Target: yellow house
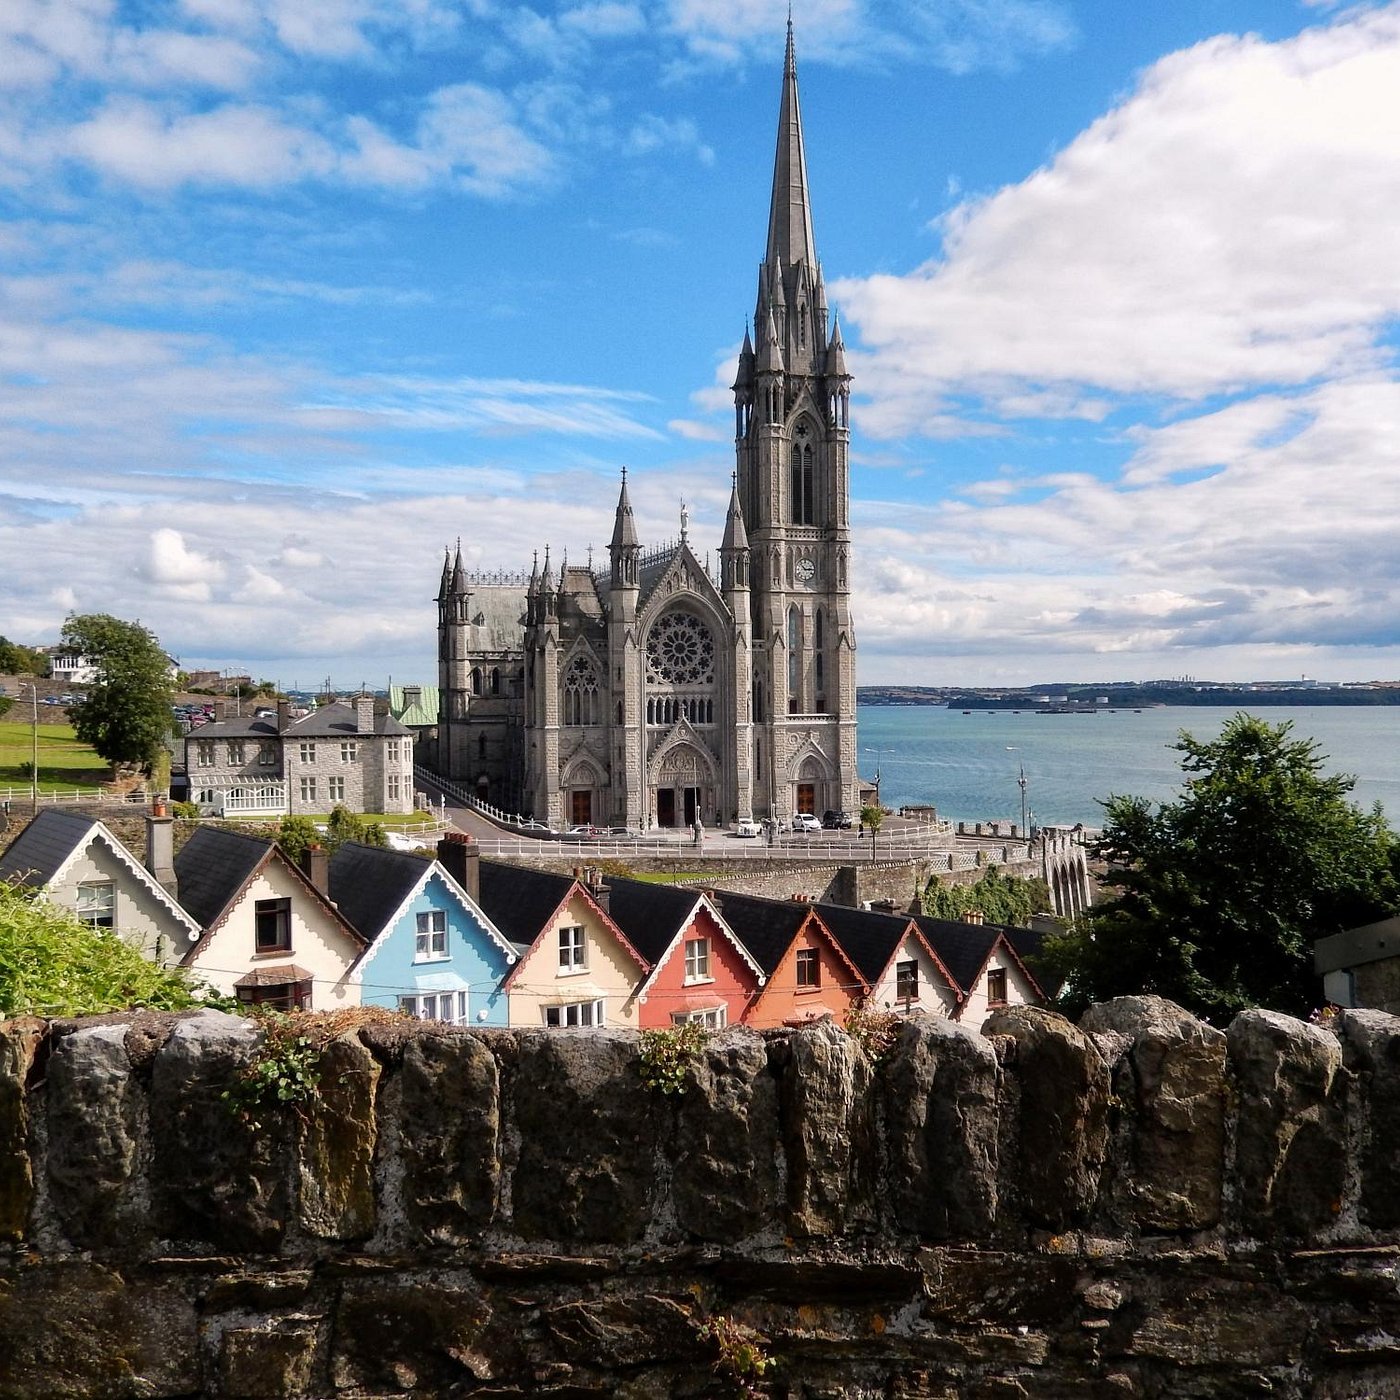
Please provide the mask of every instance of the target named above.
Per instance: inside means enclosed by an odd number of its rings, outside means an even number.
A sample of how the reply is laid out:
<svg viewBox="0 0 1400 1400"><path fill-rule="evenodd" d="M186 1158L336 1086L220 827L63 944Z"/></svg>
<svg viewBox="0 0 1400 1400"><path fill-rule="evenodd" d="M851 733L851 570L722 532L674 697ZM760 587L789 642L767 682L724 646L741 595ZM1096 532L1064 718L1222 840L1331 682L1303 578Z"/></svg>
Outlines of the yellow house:
<svg viewBox="0 0 1400 1400"><path fill-rule="evenodd" d="M270 841L213 827L200 827L174 858L182 904L204 931L182 960L182 964L219 991L247 1002L281 1009L331 1010L360 1004L360 988L348 976L366 943L336 910L324 892L325 853L315 851L306 875Z"/></svg>
<svg viewBox="0 0 1400 1400"><path fill-rule="evenodd" d="M482 860L480 867L480 904L484 912L517 948L519 960L504 979L510 1027L549 1028L616 1026L638 1027L636 989L651 968L581 881L572 877Z"/></svg>

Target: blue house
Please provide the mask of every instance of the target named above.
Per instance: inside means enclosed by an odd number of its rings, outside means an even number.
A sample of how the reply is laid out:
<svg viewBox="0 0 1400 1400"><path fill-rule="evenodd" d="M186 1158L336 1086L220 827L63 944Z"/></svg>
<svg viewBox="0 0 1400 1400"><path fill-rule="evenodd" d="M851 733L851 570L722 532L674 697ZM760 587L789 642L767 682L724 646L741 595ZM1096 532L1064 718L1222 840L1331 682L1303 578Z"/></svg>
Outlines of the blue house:
<svg viewBox="0 0 1400 1400"><path fill-rule="evenodd" d="M486 915L464 885L439 860L348 842L341 845L329 863L329 895L343 917L364 937L368 945L351 974L360 987L361 1003L401 1010L425 1020L437 1020L459 1025L507 1026L507 998L499 984L520 955ZM460 875L467 875L468 862L458 861Z"/></svg>

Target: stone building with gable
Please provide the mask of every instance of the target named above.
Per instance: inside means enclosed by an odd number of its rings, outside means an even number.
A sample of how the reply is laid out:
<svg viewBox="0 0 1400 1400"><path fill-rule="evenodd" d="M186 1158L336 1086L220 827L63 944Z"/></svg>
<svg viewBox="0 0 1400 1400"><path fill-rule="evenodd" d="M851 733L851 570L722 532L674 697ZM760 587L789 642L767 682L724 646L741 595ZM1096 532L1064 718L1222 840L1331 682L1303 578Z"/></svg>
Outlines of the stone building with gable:
<svg viewBox="0 0 1400 1400"><path fill-rule="evenodd" d="M549 549L528 575L472 574L463 567L460 547L445 559L437 595L441 713L425 757L442 773L487 801L558 827L582 823L633 828L725 825L739 818L774 817L857 806L855 639L850 606L849 377L839 327L832 323L814 241L792 33L788 27L766 248L759 272L752 335L746 330L734 385L736 469L716 570L691 542L684 506L679 539L649 550L639 541L624 470L606 569L551 563Z"/></svg>

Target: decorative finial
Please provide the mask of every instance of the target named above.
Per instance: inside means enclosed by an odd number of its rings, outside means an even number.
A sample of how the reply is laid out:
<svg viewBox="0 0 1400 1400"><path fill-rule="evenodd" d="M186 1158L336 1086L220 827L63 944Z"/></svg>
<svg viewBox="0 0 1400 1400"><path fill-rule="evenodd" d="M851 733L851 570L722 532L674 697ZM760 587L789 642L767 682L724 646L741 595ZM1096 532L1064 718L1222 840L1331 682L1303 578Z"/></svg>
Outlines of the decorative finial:
<svg viewBox="0 0 1400 1400"><path fill-rule="evenodd" d="M594 547L592 543L590 542L587 547L587 565L591 573L593 566L593 559Z"/></svg>
<svg viewBox="0 0 1400 1400"><path fill-rule="evenodd" d="M682 544L688 541L688 508L683 498L680 505L680 536Z"/></svg>
<svg viewBox="0 0 1400 1400"><path fill-rule="evenodd" d="M627 468L624 463L621 468L621 478L624 485L625 485L627 477Z"/></svg>

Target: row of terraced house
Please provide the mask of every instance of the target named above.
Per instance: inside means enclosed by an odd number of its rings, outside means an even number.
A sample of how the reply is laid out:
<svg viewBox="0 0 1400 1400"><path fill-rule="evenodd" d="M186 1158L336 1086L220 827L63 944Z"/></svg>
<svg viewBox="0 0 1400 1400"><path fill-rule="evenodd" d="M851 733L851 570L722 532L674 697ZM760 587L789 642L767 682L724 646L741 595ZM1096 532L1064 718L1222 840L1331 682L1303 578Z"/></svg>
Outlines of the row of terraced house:
<svg viewBox="0 0 1400 1400"><path fill-rule="evenodd" d="M31 885L84 920L109 928L159 963L185 967L199 981L246 1002L284 1009L377 1005L452 1024L525 1027L781 1026L831 1015L840 1021L853 1005L966 1020L975 1027L992 1006L1042 1001L1045 992L1031 968L1038 937L1031 930L609 877L583 869L567 875L482 859L471 838L449 832L432 858L352 843L293 862L271 839L202 824L175 854L171 818L148 815L146 859L138 860L100 821L50 808L36 816L0 858L0 879Z"/></svg>

